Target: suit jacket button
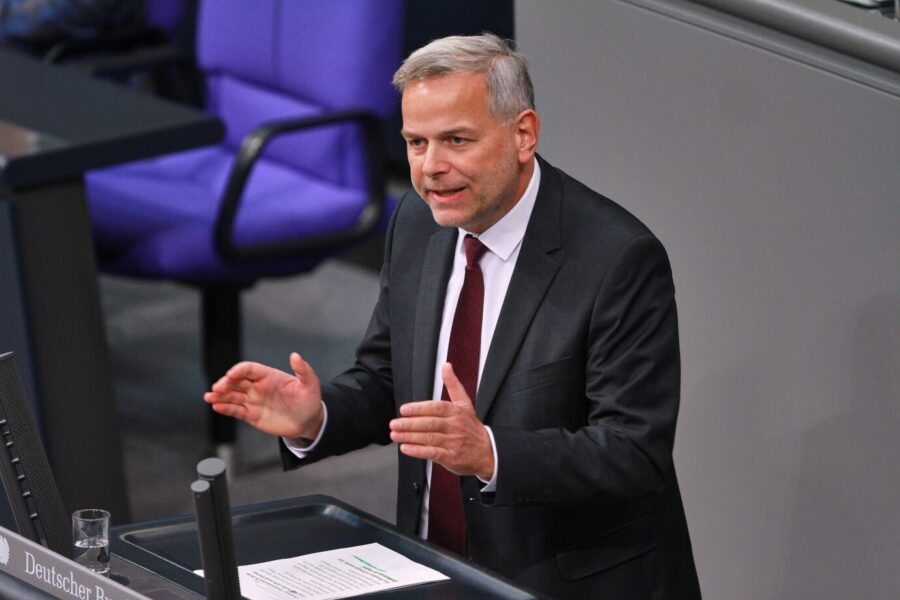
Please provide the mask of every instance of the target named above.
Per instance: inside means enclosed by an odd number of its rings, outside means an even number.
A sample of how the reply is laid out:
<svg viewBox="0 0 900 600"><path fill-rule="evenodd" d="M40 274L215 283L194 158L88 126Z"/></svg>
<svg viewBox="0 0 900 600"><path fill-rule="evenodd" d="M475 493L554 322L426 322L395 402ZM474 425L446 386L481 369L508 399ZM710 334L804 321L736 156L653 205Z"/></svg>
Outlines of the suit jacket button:
<svg viewBox="0 0 900 600"><path fill-rule="evenodd" d="M417 482L413 482L412 485L414 491L417 495L420 491L420 484Z"/></svg>

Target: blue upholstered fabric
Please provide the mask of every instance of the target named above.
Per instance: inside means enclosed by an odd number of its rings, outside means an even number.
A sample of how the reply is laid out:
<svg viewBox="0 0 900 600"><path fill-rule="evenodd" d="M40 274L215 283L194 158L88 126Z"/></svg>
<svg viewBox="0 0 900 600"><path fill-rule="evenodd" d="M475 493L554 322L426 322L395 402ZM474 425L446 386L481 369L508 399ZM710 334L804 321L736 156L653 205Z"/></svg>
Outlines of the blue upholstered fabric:
<svg viewBox="0 0 900 600"><path fill-rule="evenodd" d="M337 184L362 188L365 184L363 156L361 149L361 136L354 125L346 124L280 136L267 147L266 156ZM252 85L228 75L213 75L207 79L207 102L210 111L220 116L226 124L225 146L236 152L242 139L262 122L274 119L311 116L321 113L323 108L272 90Z"/></svg>
<svg viewBox="0 0 900 600"><path fill-rule="evenodd" d="M144 4L144 8L147 24L157 27L171 34L176 30L184 17L185 9L185 4L184 0L147 0Z"/></svg>
<svg viewBox="0 0 900 600"><path fill-rule="evenodd" d="M330 109L357 107L366 108L383 116L388 116L396 99L390 83L393 72L399 64L402 41L402 0L341 0L337 1L305 0L228 1L227 10L220 10L217 2L202 2L198 35L198 59L204 72L227 72L265 88L279 89L298 99Z"/></svg>
<svg viewBox="0 0 900 600"><path fill-rule="evenodd" d="M263 267L265 276L303 271L314 266L321 257L302 260L268 261L264 264L229 266L218 257L213 246L212 232L216 211L234 155L220 146L175 154L118 168L114 173L102 172L89 174L89 187L91 198L105 198L104 204L92 201L91 216L101 262L105 270L121 274L201 282L254 279ZM335 185L262 158L252 174L236 225L235 242L242 244L285 238L302 234L322 233L348 226L356 217L365 199L365 191Z"/></svg>
<svg viewBox="0 0 900 600"><path fill-rule="evenodd" d="M314 115L337 109L364 108L386 117L395 109L397 100L389 81L400 60L402 0L343 0L334 3L309 0L203 0L198 19L198 56L206 78L207 108L225 122L226 139L219 145L88 173L85 178L88 202L102 269L139 277L172 279L195 283L228 283L299 272L313 268L323 257L308 257L228 265L219 258L213 246L213 225L234 156L243 136L265 121ZM352 224L366 201L365 164L360 132L349 123L276 138L255 166L243 196L236 222L235 241L239 245L266 242L335 230Z"/></svg>

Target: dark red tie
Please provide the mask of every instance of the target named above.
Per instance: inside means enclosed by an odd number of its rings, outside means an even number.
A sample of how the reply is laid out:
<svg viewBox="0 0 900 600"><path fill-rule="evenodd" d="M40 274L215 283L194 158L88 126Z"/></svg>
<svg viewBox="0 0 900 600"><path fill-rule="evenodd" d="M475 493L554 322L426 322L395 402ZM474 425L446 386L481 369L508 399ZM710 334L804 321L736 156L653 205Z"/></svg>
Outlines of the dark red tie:
<svg viewBox="0 0 900 600"><path fill-rule="evenodd" d="M478 263L486 248L477 238L467 235L464 239L467 264L463 283L455 313L448 346L447 359L470 399L475 402L480 353L484 289L483 275ZM462 556L467 556L467 537L459 477L438 464L433 462L432 469L429 506L428 540ZM443 401L450 399L445 385L442 394Z"/></svg>

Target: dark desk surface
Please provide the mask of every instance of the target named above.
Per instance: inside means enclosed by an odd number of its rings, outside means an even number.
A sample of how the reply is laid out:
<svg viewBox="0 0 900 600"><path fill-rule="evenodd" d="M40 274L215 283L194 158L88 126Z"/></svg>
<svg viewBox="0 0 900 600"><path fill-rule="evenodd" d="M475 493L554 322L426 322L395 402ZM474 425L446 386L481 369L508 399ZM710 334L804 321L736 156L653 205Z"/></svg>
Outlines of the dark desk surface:
<svg viewBox="0 0 900 600"><path fill-rule="evenodd" d="M460 598L531 599L537 596L514 585L505 579L478 568L471 563L455 558L416 538L399 533L392 525L330 497L324 496L308 496L299 498L236 508L233 512L235 545L238 564L251 564L375 542L450 576L450 580L366 595L375 598ZM199 593L203 592L202 579L191 572L202 567L195 523L191 516L163 521L115 528L111 534L111 549L114 554Z"/></svg>
<svg viewBox="0 0 900 600"><path fill-rule="evenodd" d="M67 179L79 178L84 171L217 142L223 136L223 127L218 118L108 82L95 79L73 69L43 64L32 58L0 49L0 80L3 88L0 99L0 182L12 188L30 187Z"/></svg>

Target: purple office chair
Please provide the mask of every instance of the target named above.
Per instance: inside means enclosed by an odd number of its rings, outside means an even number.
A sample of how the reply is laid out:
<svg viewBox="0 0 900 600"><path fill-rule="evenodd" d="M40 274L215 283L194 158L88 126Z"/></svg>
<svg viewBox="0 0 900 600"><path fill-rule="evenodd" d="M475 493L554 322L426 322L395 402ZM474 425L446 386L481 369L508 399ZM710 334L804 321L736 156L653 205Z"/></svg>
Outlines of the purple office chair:
<svg viewBox="0 0 900 600"><path fill-rule="evenodd" d="M210 383L241 358L240 293L259 279L307 272L337 252L364 239L386 223L383 152L380 121L396 110L397 98L389 83L402 53L402 0L344 0L337 2L290 0L204 0L199 8L197 37L198 63L205 78L206 108L223 119L227 136L221 144L86 174L85 182L100 267L106 272L139 278L173 280L201 288L204 365ZM211 412L211 440L219 449L235 442L234 421Z"/></svg>

